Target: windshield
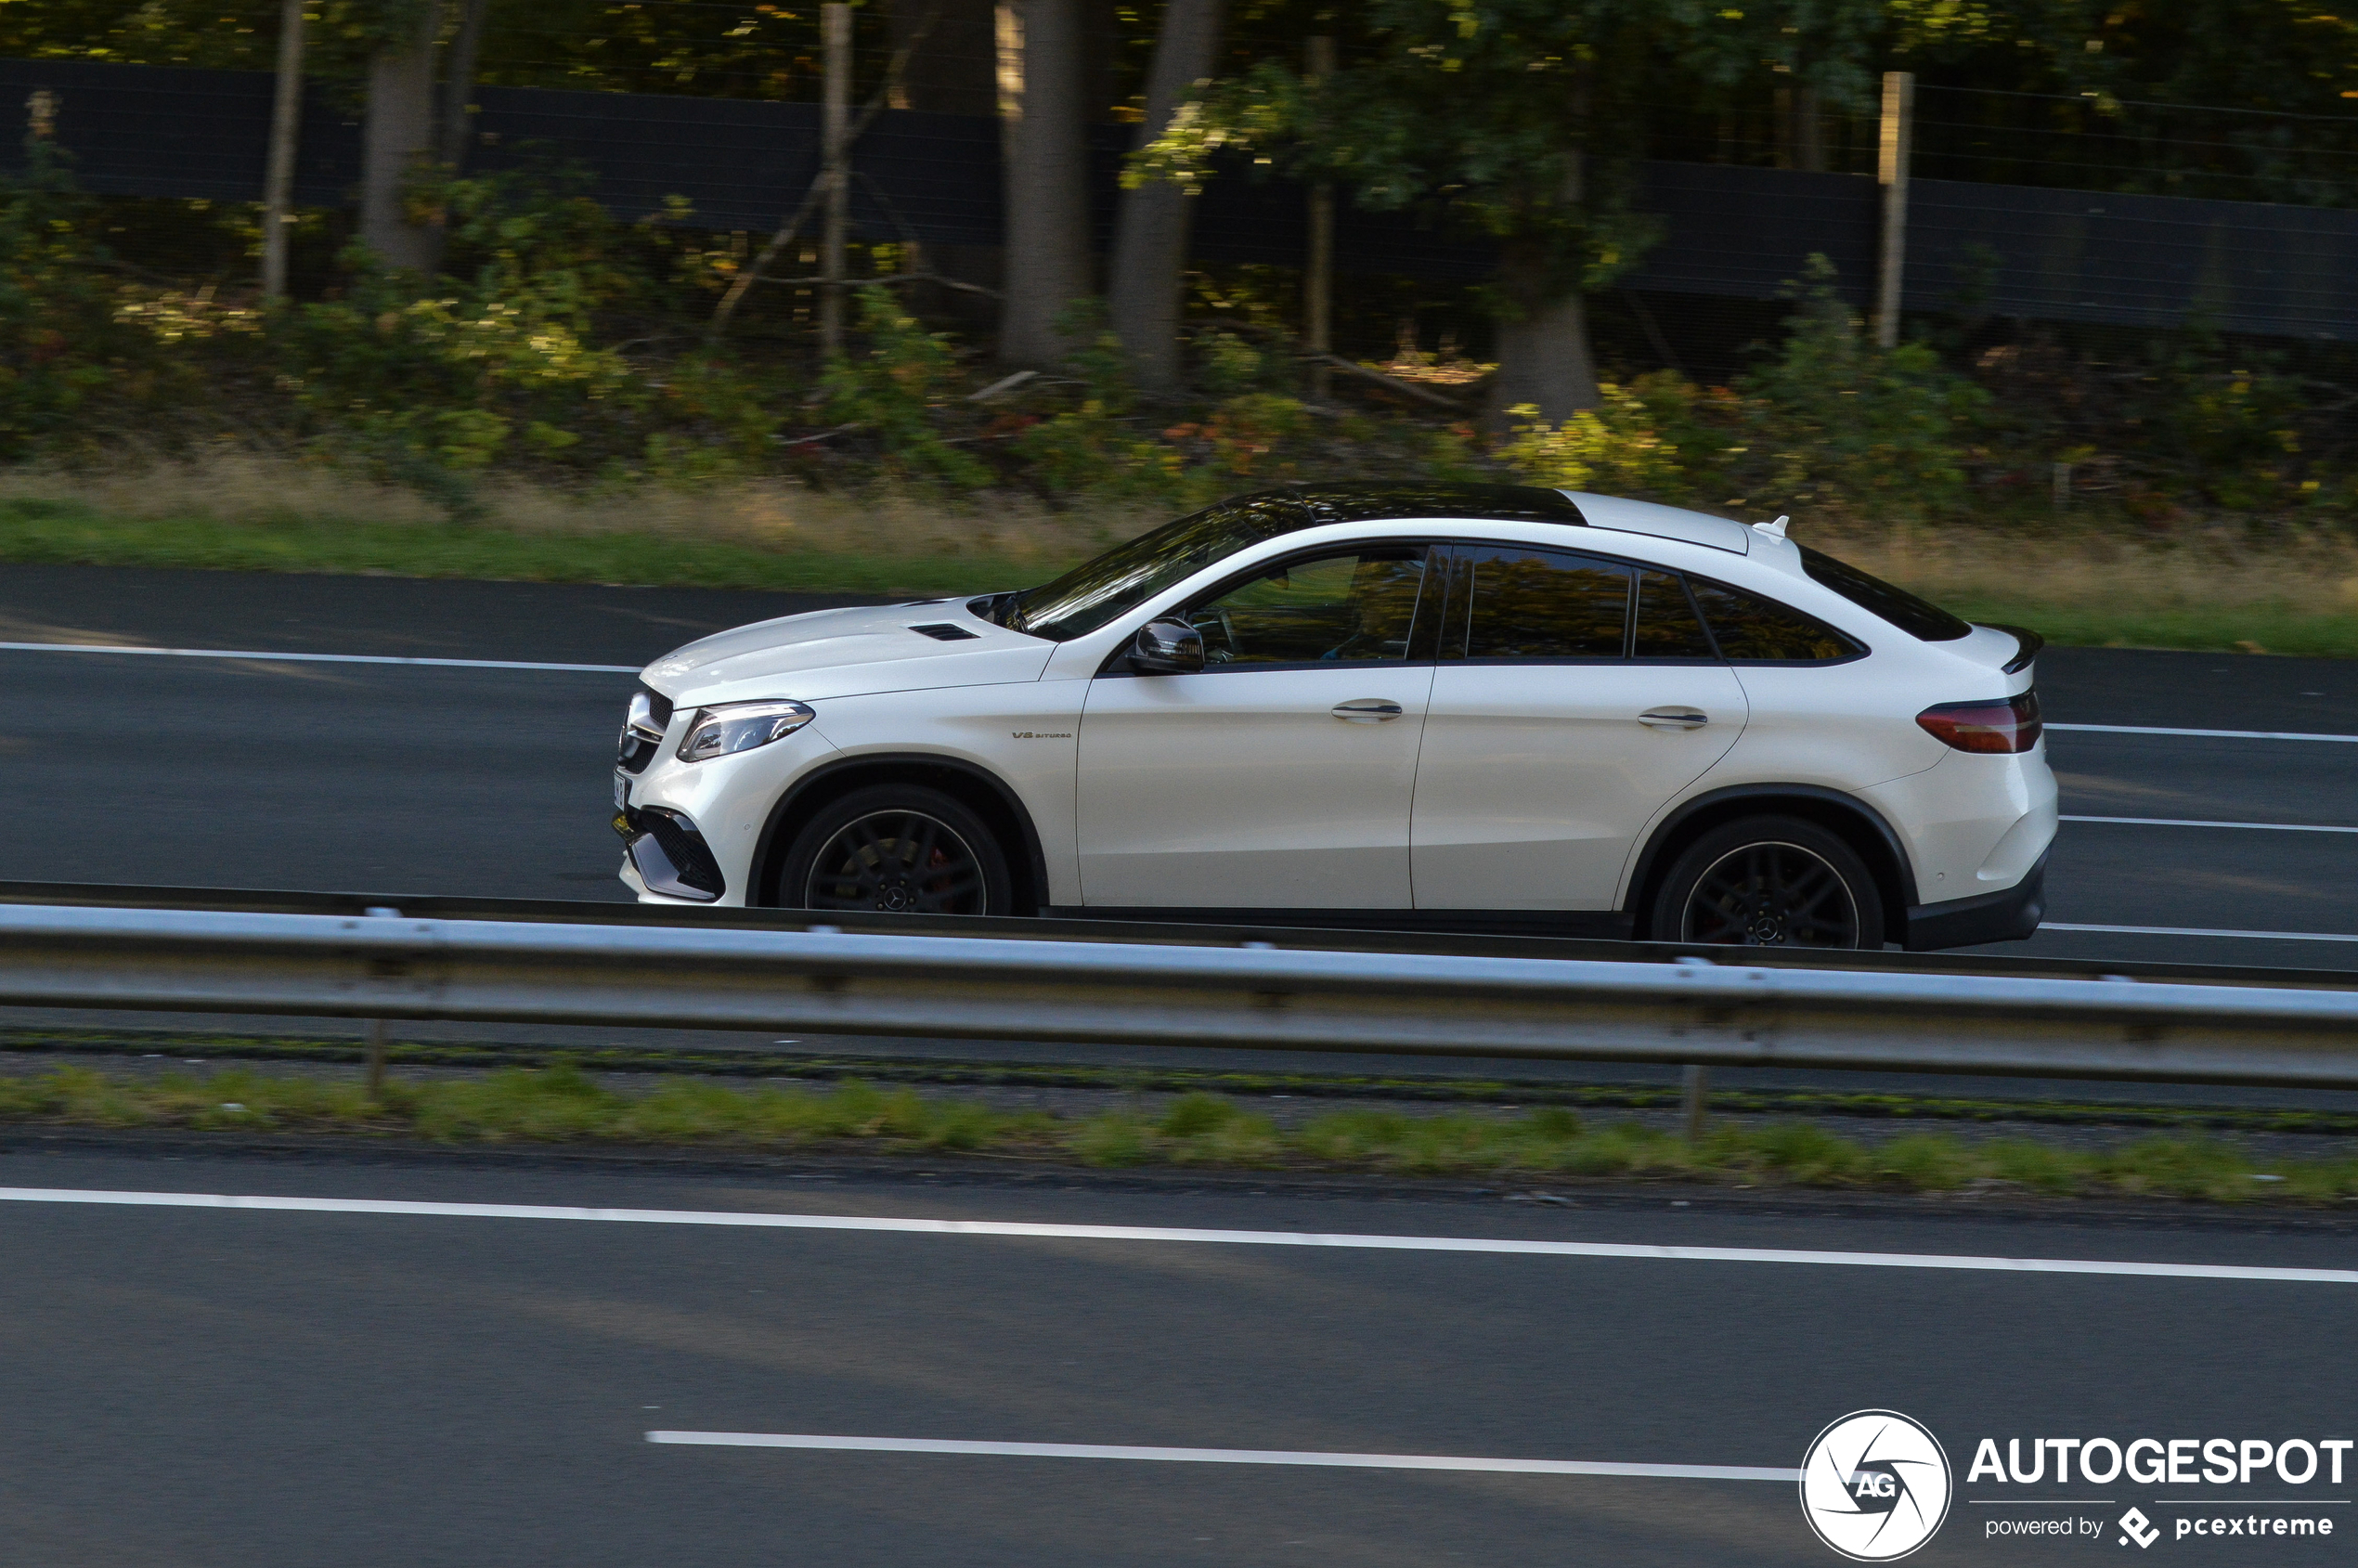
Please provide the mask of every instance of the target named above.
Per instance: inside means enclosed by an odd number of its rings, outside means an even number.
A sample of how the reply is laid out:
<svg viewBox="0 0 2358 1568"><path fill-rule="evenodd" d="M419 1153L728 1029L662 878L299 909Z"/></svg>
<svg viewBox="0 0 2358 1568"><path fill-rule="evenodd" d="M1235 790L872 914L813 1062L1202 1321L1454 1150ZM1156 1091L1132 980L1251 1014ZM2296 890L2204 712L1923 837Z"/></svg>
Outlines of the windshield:
<svg viewBox="0 0 2358 1568"><path fill-rule="evenodd" d="M1297 497L1275 492L1225 502L1172 523L1108 551L1047 584L1017 595L1002 620L1011 629L1060 642L1087 633L1205 567L1252 544L1307 525L1313 521Z"/></svg>
<svg viewBox="0 0 2358 1568"><path fill-rule="evenodd" d="M1924 641L1947 641L1966 637L1972 628L1965 621L1911 593L1838 560L1804 546L1799 548L1807 576L1854 603Z"/></svg>

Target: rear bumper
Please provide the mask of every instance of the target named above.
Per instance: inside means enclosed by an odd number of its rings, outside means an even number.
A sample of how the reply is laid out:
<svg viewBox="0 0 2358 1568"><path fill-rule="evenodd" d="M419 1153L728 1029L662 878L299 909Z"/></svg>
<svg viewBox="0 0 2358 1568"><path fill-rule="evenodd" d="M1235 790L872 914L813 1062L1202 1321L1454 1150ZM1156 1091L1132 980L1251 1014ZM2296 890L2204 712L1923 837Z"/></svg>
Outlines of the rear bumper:
<svg viewBox="0 0 2358 1568"><path fill-rule="evenodd" d="M2049 854L2043 851L2035 864L2014 888L1987 895L1910 907L1907 913L1904 948L1911 952L2027 939L2037 930L2044 915L2044 875Z"/></svg>

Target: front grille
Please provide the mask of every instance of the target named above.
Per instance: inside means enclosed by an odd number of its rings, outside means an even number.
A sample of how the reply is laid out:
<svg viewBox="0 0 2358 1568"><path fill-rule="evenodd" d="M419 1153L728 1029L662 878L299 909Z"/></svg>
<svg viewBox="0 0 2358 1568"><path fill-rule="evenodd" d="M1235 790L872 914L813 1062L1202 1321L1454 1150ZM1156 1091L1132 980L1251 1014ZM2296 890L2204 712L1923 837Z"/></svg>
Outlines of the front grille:
<svg viewBox="0 0 2358 1568"><path fill-rule="evenodd" d="M634 695L617 743L616 766L628 774L642 773L660 750L663 733L670 722L674 709L670 700L644 686Z"/></svg>
<svg viewBox="0 0 2358 1568"><path fill-rule="evenodd" d="M725 881L706 840L689 819L662 808L641 808L636 817L642 833L630 844L633 861L651 890L673 896L706 900L717 899L725 889Z"/></svg>

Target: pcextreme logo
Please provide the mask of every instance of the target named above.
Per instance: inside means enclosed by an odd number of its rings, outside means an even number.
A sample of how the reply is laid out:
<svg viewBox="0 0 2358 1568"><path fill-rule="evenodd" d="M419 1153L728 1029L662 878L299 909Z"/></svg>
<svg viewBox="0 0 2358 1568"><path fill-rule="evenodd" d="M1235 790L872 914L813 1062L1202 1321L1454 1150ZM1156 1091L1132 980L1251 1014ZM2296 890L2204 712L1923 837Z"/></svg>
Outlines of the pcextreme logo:
<svg viewBox="0 0 2358 1568"><path fill-rule="evenodd" d="M1810 1527L1826 1546L1853 1562L1883 1562L1906 1557L1933 1537L1948 1515L1952 1495L1952 1475L1944 1451L1928 1428L1896 1410L1869 1409L1844 1416L1820 1432L1806 1452L1799 1485L1802 1509Z"/></svg>

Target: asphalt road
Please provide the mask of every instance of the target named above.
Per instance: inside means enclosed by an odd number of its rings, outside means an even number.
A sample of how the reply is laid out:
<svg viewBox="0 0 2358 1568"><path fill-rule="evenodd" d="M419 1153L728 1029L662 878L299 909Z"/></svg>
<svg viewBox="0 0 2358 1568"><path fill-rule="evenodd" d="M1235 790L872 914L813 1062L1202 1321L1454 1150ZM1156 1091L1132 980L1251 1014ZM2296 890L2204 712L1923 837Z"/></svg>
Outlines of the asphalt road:
<svg viewBox="0 0 2358 1568"><path fill-rule="evenodd" d="M2165 1530L2156 1555L2235 1564L2348 1561L2347 1540L2177 1541L2178 1517L2294 1513L2352 1529L2357 1480L2174 1487L1967 1482L1980 1438L2351 1437L2358 1376L2339 1349L2357 1284L1693 1258L1666 1259L784 1228L0 1201L0 1538L12 1563L432 1568L435 1565L1055 1564L1816 1564L1838 1561L1808 1536L1791 1481L1522 1474L665 1445L651 1431L1798 1469L1813 1434L1851 1410L1895 1408L1928 1425L1954 1466L1956 1502L1924 1564L2123 1558L2113 1522L2133 1504ZM2269 1235L2147 1224L1762 1212L1730 1195L1574 1209L1348 1192L1164 1191L844 1175L723 1174L41 1151L23 1139L0 1155L0 1188L291 1195L324 1199L1121 1225L2336 1269L2353 1262L2346 1225ZM2101 1539L1990 1539L1992 1520L2100 1520Z"/></svg>
<svg viewBox="0 0 2358 1568"><path fill-rule="evenodd" d="M13 699L0 718L0 750L19 782L22 820L0 875L32 879L622 899L605 809L612 736L631 681L628 674L0 651ZM2057 730L2050 740L2068 816L2268 824L2206 828L2116 821L2066 823L2051 866L2052 923L2141 928L2133 932L2047 930L2022 948L2030 953L2358 967L2358 833L2287 830L2358 827L2358 748L2339 744ZM636 667L704 631L841 600L721 591L0 566L0 642L104 644ZM2358 662L2055 648L2040 661L2041 698L2056 724L2358 734ZM2346 941L2157 934L2157 927L2351 937Z"/></svg>

